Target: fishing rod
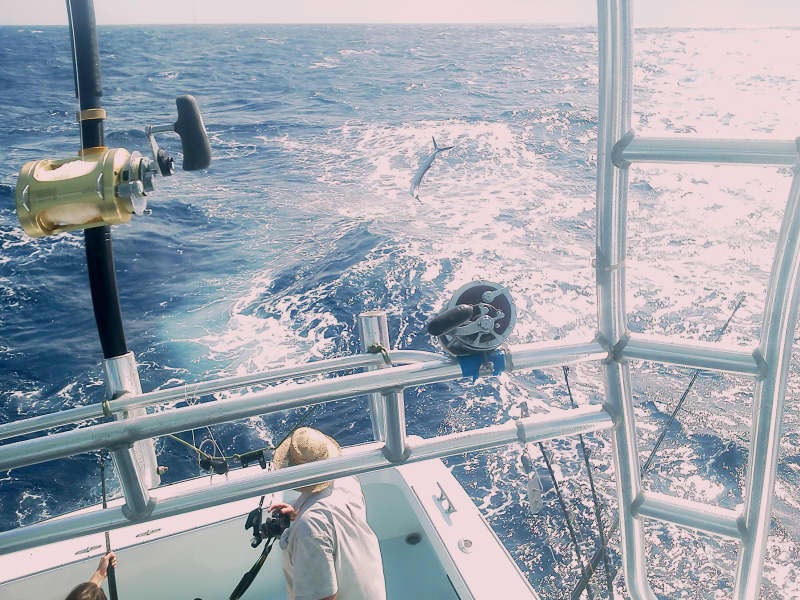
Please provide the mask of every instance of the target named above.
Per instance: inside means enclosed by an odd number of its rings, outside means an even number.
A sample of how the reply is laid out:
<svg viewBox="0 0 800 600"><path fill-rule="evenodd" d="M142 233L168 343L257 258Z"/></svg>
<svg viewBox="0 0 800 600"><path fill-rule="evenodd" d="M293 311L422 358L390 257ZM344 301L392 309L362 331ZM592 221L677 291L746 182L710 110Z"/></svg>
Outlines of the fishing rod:
<svg viewBox="0 0 800 600"><path fill-rule="evenodd" d="M153 133L172 130L180 135L184 157L183 170L195 170L207 167L211 161L210 145L196 101L190 95L176 98L179 119L172 125L146 126L145 132L153 155L152 159L122 148L106 148L104 140L104 122L107 112L103 109L99 51L93 0L66 0L72 47L75 94L78 100L81 148L78 159L32 161L22 168L17 187L17 212L23 229L34 238L62 232L83 229L90 288L96 323L104 358L111 359L128 354L123 325L113 257L111 225L128 222L133 214L141 215L146 212L147 196L153 191L156 175L169 176L174 173L173 160L156 142Z"/></svg>
<svg viewBox="0 0 800 600"><path fill-rule="evenodd" d="M72 44L75 92L79 105L78 119L80 123L81 156L104 147L104 121L106 113L101 104L102 91L99 54L93 0L66 0ZM96 323L104 358L111 358L125 355L128 351L123 328L113 255L110 224L84 229L85 248L91 293Z"/></svg>
<svg viewBox="0 0 800 600"><path fill-rule="evenodd" d="M141 390L134 355L127 350L113 255L111 225L129 222L134 214L141 215L147 212L147 197L154 191L156 175L171 176L174 172L174 161L156 142L154 133L172 131L180 136L184 156L183 170L194 170L209 167L211 156L207 133L196 102L192 96L180 96L176 100L178 119L173 125L146 126L145 132L153 158L122 148L105 147L104 126L106 112L102 106L102 90L97 30L92 0L66 0L71 44L75 93L79 107L77 118L80 128L80 150L78 155L63 159L44 159L27 162L20 171L15 194L18 219L25 233L32 237L42 237L83 229L86 260L93 311L102 350L106 384L106 401L127 392L138 394ZM148 485L157 485L160 473L151 439L134 443L133 452L144 469L136 475L148 479ZM112 448L113 460L128 459Z"/></svg>
<svg viewBox="0 0 800 600"><path fill-rule="evenodd" d="M118 600L118 597L115 574L115 568L109 560L106 571L110 596L110 600ZM101 476L102 506L104 510L107 508L107 501L104 459L101 453L99 457ZM111 552L110 536L109 531L105 531L105 536L106 554Z"/></svg>
<svg viewBox="0 0 800 600"><path fill-rule="evenodd" d="M105 110L102 106L102 91L97 31L92 0L66 0L72 51L75 95L78 100L81 149L78 155L64 159L44 159L27 162L20 171L16 189L17 216L24 231L32 237L43 237L67 231L84 230L85 247L93 307L104 358L109 359L128 354L122 322L112 249L111 225L129 222L133 214L140 215L146 212L147 196L154 191L156 175L169 176L174 173L173 161L155 140L154 133L172 131L180 136L183 153L183 170L197 170L209 166L211 159L210 146L204 124L196 102L192 96L179 96L176 100L178 119L173 125L146 126L145 131L152 153L152 159L123 148L105 147L104 132Z"/></svg>
<svg viewBox="0 0 800 600"><path fill-rule="evenodd" d="M674 422L678 413L685 402L702 369L695 369L687 386L672 411L667 421L655 443L647 459L640 469L640 477L644 477L651 467L657 452L667 433ZM589 563L588 569L582 576L572 593L571 600L578 600L583 590L587 589L588 583L600 562L608 554L605 545L596 551ZM711 341L719 341L727 330L735 315L744 303L747 294L739 294L736 299L731 314ZM617 516L609 529L607 538L614 534L619 525L619 516Z"/></svg>
<svg viewBox="0 0 800 600"><path fill-rule="evenodd" d="M567 506L554 471L550 457L543 443L539 441L537 444L544 462L550 478L566 523L568 532L582 575L586 575L586 567L574 524L574 519ZM522 456L522 462L524 470L529 474L534 472L534 468L531 460L527 453L524 449ZM526 418L530 416L530 411L527 403L524 401L519 404L521 417ZM593 600L594 596L591 586L587 584L586 589L590 599Z"/></svg>

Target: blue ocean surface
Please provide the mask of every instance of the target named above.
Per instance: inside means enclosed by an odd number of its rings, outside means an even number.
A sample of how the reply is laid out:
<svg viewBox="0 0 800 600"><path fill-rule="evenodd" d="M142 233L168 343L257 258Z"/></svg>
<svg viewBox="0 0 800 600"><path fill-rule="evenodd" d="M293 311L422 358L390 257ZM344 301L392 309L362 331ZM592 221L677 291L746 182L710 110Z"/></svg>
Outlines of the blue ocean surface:
<svg viewBox="0 0 800 600"><path fill-rule="evenodd" d="M174 97L189 93L198 98L211 139L214 160L208 170L158 180L150 214L113 228L115 257L128 345L137 356L144 390L357 352L356 315L375 308L387 311L394 348L440 351L424 326L468 280L487 279L506 284L517 302L517 327L509 342L593 339L597 321L593 270L597 120L597 41L593 27L366 26L253 26L99 27L107 146L148 151L144 126L174 122ZM0 423L102 400L104 386L80 232L33 240L20 231L13 196L20 167L30 159L71 157L79 147L69 36L66 28L1 27L0 40ZM755 347L761 331L766 285L792 173L788 168L647 165L631 168L627 307L632 331ZM633 121L637 134L792 139L799 135L800 29L637 29ZM647 488L731 508L742 501L752 407L752 380L728 375L701 374L645 481ZM447 462L543 598L562 598L577 582L579 568L545 463L533 453L545 490L543 512L533 516L527 509L520 447L448 458ZM561 368L408 389L405 395L409 434L427 436L502 422L519 415L522 400L535 411L570 405ZM652 585L660 598L725 598L731 595L736 557L734 543L662 524L647 524ZM798 363L792 360L772 526L767 552L763 598L800 598L800 424ZM0 531L100 501L98 457L82 456L0 473ZM633 362L632 381L644 460L692 376L687 370ZM593 554L598 538L589 486L576 438L546 443L586 556ZM227 455L275 443L305 414L302 410L180 434L187 442L216 444ZM308 416L310 422L348 445L370 440L371 428L364 399L328 404ZM608 436L585 435L607 528L616 513L616 490ZM168 483L201 474L194 453L164 437L155 444ZM597 365L580 365L568 372L577 404L598 403L603 392ZM432 140L455 147L438 157L420 186L420 203L410 197L409 184L420 162L433 150ZM180 159L178 139L162 133L160 143ZM741 295L746 300L722 335L720 331ZM610 547L615 569L620 567L615 534ZM603 579L595 578L592 591L604 598Z"/></svg>

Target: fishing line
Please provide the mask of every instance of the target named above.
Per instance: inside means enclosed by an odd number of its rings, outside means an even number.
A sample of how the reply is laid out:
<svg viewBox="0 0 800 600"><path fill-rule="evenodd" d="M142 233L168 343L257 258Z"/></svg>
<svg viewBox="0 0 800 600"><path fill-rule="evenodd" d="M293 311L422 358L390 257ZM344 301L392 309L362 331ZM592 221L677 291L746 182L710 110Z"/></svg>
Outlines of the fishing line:
<svg viewBox="0 0 800 600"><path fill-rule="evenodd" d="M106 570L109 590L111 600L116 600L118 599L114 566L109 563ZM107 498L106 489L104 460L102 452L99 455L99 461L101 477L102 509L107 509ZM111 553L110 537L109 530L104 531L105 536L106 554Z"/></svg>
<svg viewBox="0 0 800 600"><path fill-rule="evenodd" d="M196 453L198 460L198 467L205 470L213 467L216 474L223 474L227 469L227 461L240 461L243 467L247 467L252 460L257 460L266 469L266 462L262 453L268 450L273 451L288 438L311 417L319 405L315 405L308 409L304 414L291 428L278 444L266 446L240 454L225 455L208 427L210 438L202 441L198 447L194 441L194 428L192 431L193 443L188 442L173 434L167 434L163 436L169 438ZM203 446L207 443L211 443L214 448L214 455L204 452ZM224 467L225 471L221 471L223 467L220 461L226 463Z"/></svg>
<svg viewBox="0 0 800 600"><path fill-rule="evenodd" d="M675 420L678 413L688 397L689 393L702 370L695 369L688 384L676 405L672 411L666 424L663 428L647 459L640 470L640 477L644 477L651 467L656 454L667 433ZM601 547L594 555L590 561L587 574L583 575L571 596L571 600L577 600L584 589L588 589L588 581L595 571L604 552ZM718 342L723 336L737 312L743 304L747 294L742 293L738 295L730 316L719 330L712 341ZM618 514L609 529L609 536L615 532L619 525L619 518Z"/></svg>
<svg viewBox="0 0 800 600"><path fill-rule="evenodd" d="M607 540L605 536L601 508L593 477L592 470L589 459L589 454L586 448L583 435L578 433L579 443L587 473L592 497L600 544L600 551L602 555L606 577L606 585L609 599L613 599L613 584L607 549ZM571 389L569 378L569 367L563 365L562 369L567 390L572 408L577 408Z"/></svg>
<svg viewBox="0 0 800 600"><path fill-rule="evenodd" d="M564 514L570 538L581 569L582 576L587 576L587 572L577 535L573 523L573 518L567 507L556 478L549 458L546 450L542 442L538 442L539 448L556 492L559 504ZM590 600L594 598L593 592L587 581L586 590Z"/></svg>
<svg viewBox="0 0 800 600"><path fill-rule="evenodd" d="M556 477L548 454L542 442L537 443L544 461L558 499L558 501L564 515L570 539L581 569L582 576L586 577L586 568L574 525L574 520L567 506ZM520 402L521 417L525 418L531 415L526 402ZM590 599L593 600L594 597L592 589L587 581L586 590Z"/></svg>
<svg viewBox="0 0 800 600"><path fill-rule="evenodd" d="M70 0L66 0L66 4L68 15L68 20L70 32L70 37L72 44L73 68L76 96L79 106L79 110L81 109L80 104L81 99L80 94L80 86L78 60L77 42L73 24L74 19L72 1ZM79 132L82 150L84 147L83 128L79 122Z"/></svg>

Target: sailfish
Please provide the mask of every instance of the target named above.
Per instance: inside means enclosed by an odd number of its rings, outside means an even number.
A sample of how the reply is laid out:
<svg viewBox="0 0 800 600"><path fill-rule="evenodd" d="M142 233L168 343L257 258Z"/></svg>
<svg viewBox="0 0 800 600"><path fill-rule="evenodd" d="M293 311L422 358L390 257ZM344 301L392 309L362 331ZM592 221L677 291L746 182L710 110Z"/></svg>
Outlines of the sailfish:
<svg viewBox="0 0 800 600"><path fill-rule="evenodd" d="M410 192L411 196L421 202L419 198L419 186L424 176L431 166L436 157L439 153L454 147L452 146L439 147L434 137L432 137L434 147L434 151L424 159L414 176L411 183Z"/></svg>

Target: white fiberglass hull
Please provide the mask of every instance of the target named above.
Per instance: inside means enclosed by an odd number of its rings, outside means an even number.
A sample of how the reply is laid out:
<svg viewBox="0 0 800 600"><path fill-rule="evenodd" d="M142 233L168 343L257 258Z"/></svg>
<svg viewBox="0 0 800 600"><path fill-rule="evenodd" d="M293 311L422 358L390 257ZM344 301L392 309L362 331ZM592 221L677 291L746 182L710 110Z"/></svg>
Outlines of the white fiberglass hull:
<svg viewBox="0 0 800 600"><path fill-rule="evenodd" d="M439 460L433 460L360 475L368 507L368 518L380 540L389 598L442 599L534 599L538 597L457 481ZM245 571L251 567L262 550L250 548L248 532L244 529L245 515L258 504L255 498L112 531L112 545L118 554L117 585L120 599L226 599ZM62 600L70 589L90 576L106 546L103 533L77 538L0 556L0 598L7 600L34 598L41 600ZM244 598L285 599L285 590L281 570L280 549L276 546ZM213 484L206 478L175 485L206 487Z"/></svg>

